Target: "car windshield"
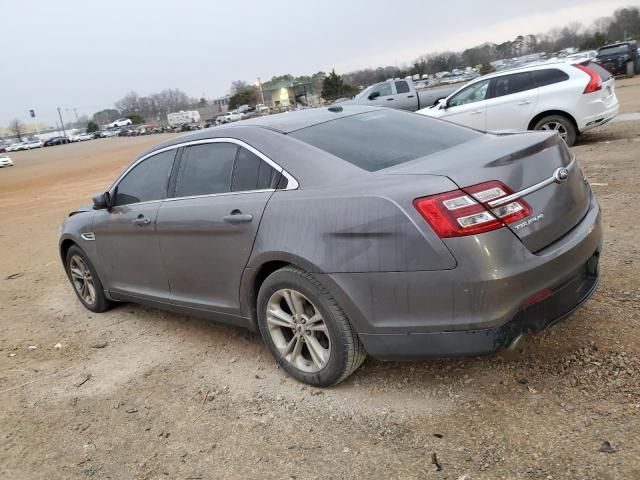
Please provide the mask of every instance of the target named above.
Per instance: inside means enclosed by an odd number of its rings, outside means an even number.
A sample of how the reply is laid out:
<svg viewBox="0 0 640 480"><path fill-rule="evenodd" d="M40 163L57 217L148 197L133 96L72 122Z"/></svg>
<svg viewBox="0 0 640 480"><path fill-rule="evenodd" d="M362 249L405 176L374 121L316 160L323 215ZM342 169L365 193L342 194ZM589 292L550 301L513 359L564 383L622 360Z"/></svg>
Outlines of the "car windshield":
<svg viewBox="0 0 640 480"><path fill-rule="evenodd" d="M354 115L316 125L295 131L288 135L327 152L367 171L376 171L403 163L444 150L448 149L476 138L482 134L476 131L446 122L420 115L388 109Z"/></svg>
<svg viewBox="0 0 640 480"><path fill-rule="evenodd" d="M620 45L616 45L605 47L599 48L599 55L608 55L625 54L629 52L629 48L627 44Z"/></svg>

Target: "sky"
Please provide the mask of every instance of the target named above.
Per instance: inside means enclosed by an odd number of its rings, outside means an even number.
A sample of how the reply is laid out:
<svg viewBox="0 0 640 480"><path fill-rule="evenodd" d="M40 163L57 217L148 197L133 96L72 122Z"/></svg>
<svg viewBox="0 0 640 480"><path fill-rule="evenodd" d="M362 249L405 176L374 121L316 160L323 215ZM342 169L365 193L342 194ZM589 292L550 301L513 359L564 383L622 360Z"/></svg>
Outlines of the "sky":
<svg viewBox="0 0 640 480"><path fill-rule="evenodd" d="M57 118L57 107L61 107L65 122L74 119L73 109L83 116L111 106L131 90L145 96L168 88L180 88L193 97L217 98L227 93L232 81L240 79L252 83L286 73L299 75L334 69L340 73L368 67L408 64L421 54L445 50L461 50L487 41L502 42L521 34L536 34L577 21L587 26L596 18L611 15L617 7L640 4L640 0L538 0L534 1L494 0L452 0L446 1L406 0L395 2L384 0L226 0L108 0L100 2L71 0L0 0L2 43L0 86L0 126L6 126L13 117L29 123L28 110L35 109L38 121L54 124Z"/></svg>

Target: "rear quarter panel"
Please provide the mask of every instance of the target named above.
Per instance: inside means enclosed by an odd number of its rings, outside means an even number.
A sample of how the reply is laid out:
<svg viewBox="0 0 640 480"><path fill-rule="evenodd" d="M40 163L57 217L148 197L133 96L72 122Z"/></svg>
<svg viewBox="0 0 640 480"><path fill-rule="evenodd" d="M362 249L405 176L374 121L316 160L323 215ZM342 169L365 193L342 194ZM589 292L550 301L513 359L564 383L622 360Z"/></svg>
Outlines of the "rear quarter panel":
<svg viewBox="0 0 640 480"><path fill-rule="evenodd" d="M438 270L455 268L456 262L444 244L431 230L413 207L412 203L415 198L457 188L448 178L429 175L401 176L372 175L373 180L360 185L276 192L267 204L248 267L255 268L270 260L300 261L303 268L322 273L349 272Z"/></svg>

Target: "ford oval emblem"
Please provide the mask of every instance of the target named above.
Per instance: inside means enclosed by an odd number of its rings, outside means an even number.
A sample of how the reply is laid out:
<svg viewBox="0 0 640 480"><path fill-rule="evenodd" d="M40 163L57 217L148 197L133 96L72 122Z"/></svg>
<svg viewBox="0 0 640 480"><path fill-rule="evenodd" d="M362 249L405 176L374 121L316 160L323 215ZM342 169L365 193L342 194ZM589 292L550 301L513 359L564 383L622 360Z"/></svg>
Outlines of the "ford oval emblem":
<svg viewBox="0 0 640 480"><path fill-rule="evenodd" d="M569 176L569 172L566 168L562 167L557 169L556 169L553 175L554 179L556 183L566 183L567 180Z"/></svg>

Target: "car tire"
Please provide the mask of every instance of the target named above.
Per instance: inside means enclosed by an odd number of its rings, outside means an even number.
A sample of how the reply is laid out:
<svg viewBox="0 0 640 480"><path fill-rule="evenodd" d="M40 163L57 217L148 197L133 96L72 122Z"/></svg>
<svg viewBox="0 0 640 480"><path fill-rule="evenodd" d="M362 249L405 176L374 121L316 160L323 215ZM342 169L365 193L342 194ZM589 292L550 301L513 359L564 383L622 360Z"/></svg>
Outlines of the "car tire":
<svg viewBox="0 0 640 480"><path fill-rule="evenodd" d="M534 126L533 130L552 131L557 131L569 147L573 146L576 140L577 134L578 133L575 125L570 119L562 115L549 115L539 120Z"/></svg>
<svg viewBox="0 0 640 480"><path fill-rule="evenodd" d="M635 74L635 66L633 61L630 61L626 63L626 77L629 78L633 78Z"/></svg>
<svg viewBox="0 0 640 480"><path fill-rule="evenodd" d="M95 269L85 253L78 246L72 245L67 252L65 260L65 266L68 277L77 296L81 302L88 310L98 313L104 312L110 309L114 304L105 297L103 286Z"/></svg>
<svg viewBox="0 0 640 480"><path fill-rule="evenodd" d="M300 381L316 387L327 387L341 382L361 366L367 355L363 345L344 312L329 292L312 274L294 267L285 267L273 273L265 279L258 293L257 304L258 324L262 338L280 366L290 375Z"/></svg>

